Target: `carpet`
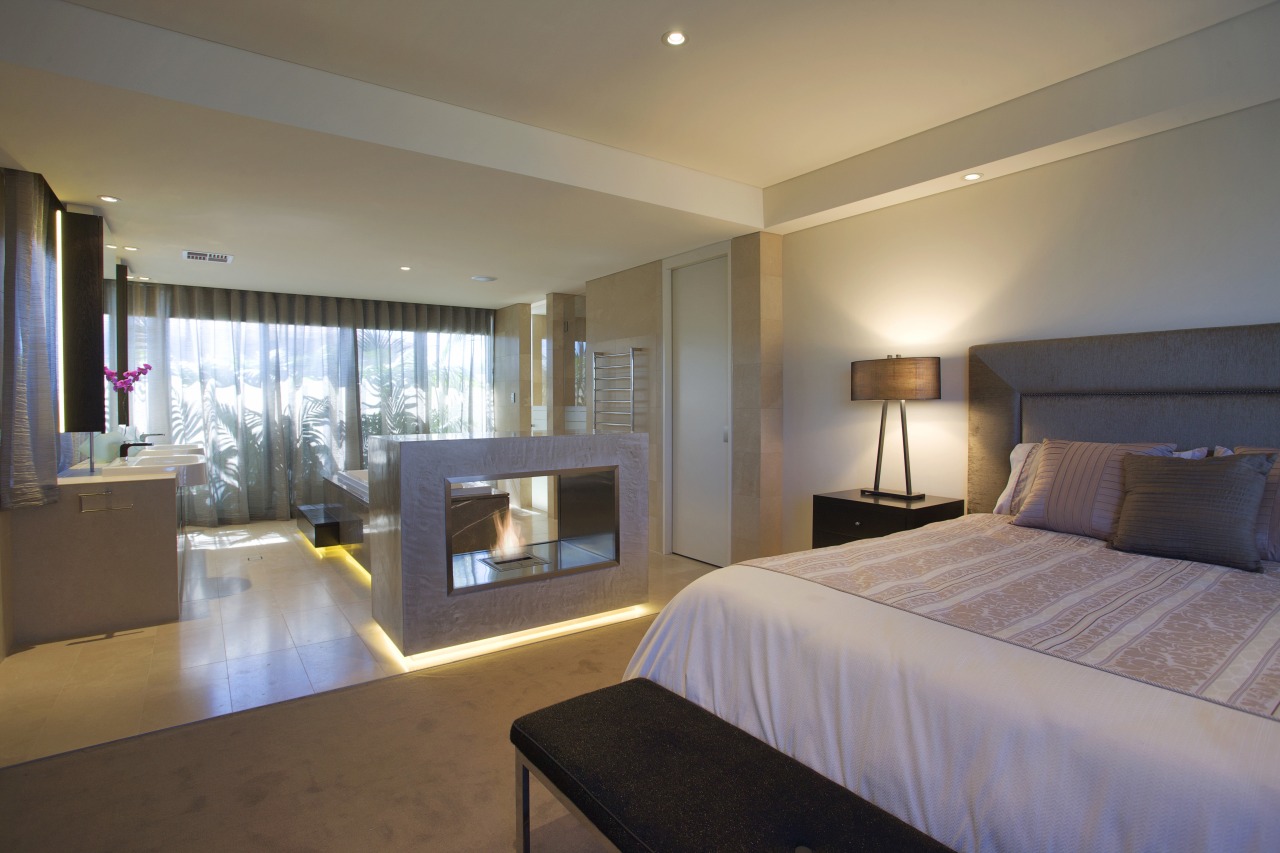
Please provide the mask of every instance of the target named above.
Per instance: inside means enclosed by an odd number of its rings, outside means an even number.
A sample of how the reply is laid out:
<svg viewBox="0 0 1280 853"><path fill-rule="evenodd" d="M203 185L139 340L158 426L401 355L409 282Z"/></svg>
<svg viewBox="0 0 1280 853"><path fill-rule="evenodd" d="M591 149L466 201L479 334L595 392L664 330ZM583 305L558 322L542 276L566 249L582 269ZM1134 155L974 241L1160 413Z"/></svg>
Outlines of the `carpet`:
<svg viewBox="0 0 1280 853"><path fill-rule="evenodd" d="M514 718L557 701L617 682L652 616L467 661L249 710L0 769L0 851L63 851L509 851L515 843L514 758L508 734ZM551 853L595 853L599 844L535 780L533 788L533 850Z"/></svg>

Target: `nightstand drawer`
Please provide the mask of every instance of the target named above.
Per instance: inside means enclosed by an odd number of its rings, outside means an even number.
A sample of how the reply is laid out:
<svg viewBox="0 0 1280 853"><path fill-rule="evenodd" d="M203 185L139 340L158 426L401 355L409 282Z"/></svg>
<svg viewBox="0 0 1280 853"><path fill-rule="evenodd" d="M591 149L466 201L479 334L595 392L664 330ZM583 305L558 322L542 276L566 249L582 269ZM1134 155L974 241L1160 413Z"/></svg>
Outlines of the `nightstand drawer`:
<svg viewBox="0 0 1280 853"><path fill-rule="evenodd" d="M964 502L958 499L930 496L913 501L892 497L874 497L862 495L860 490L813 495L812 547L823 547L910 530L933 522L960 517L964 510Z"/></svg>
<svg viewBox="0 0 1280 853"><path fill-rule="evenodd" d="M851 539L871 538L885 535L902 530L901 522L894 514L879 512L851 512L848 502L819 495L814 497L813 529L845 536Z"/></svg>

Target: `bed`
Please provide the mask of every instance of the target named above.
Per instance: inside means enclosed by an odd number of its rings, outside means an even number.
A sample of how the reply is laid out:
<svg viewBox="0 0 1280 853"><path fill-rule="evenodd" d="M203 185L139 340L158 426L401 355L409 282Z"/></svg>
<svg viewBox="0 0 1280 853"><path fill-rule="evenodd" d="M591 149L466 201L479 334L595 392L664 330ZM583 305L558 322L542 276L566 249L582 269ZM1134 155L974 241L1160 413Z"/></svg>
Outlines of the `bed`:
<svg viewBox="0 0 1280 853"><path fill-rule="evenodd" d="M1232 524L1232 548L1254 545L1244 571L1196 560L1115 550L1093 532L1061 532L1063 509L1046 510L1056 474L1071 470L1066 456L1120 443L1151 442L1162 449L1107 451L1105 485L1122 456L1131 496L1150 470L1158 484L1175 467L1176 494L1200 494L1178 479L1188 472L1230 475L1261 494L1276 481L1246 448L1280 448L1280 324L975 346L969 351L969 516L880 539L753 561L712 572L685 589L661 613L635 653L625 675L650 678L764 740L957 850L1012 851L1280 850L1280 570L1274 546L1250 525ZM1039 447L1040 463L1019 489L1017 514L991 514L1012 480L1010 456L1019 444ZM1132 544L1150 520L1120 491L1111 534L1118 544ZM1243 451L1185 466L1170 453L1216 446ZM1155 550L1179 538L1156 524ZM1263 499L1250 494L1258 525L1264 522ZM1102 516L1086 513L1071 523L1098 526ZM1037 512L1054 518L1035 527Z"/></svg>

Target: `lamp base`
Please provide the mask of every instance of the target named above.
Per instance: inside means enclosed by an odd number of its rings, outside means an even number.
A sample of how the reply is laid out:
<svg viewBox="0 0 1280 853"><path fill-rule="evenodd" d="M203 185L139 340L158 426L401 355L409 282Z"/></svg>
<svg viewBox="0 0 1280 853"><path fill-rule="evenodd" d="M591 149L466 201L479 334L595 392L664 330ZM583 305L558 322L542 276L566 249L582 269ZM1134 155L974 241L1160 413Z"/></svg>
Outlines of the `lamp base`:
<svg viewBox="0 0 1280 853"><path fill-rule="evenodd" d="M862 488L860 493L864 496L873 497L889 497L907 501L911 501L924 499L926 495L922 493L910 493L902 491L884 489Z"/></svg>

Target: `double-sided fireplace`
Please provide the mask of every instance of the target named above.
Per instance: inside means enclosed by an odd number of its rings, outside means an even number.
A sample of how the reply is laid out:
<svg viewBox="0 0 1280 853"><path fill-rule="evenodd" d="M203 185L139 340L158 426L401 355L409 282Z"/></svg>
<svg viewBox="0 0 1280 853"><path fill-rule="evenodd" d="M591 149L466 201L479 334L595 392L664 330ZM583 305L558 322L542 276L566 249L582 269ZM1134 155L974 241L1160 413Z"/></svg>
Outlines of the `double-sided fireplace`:
<svg viewBox="0 0 1280 853"><path fill-rule="evenodd" d="M642 605L648 603L648 437L644 434L460 437L426 436L380 436L369 439L371 600L373 617L402 652L410 655Z"/></svg>
<svg viewBox="0 0 1280 853"><path fill-rule="evenodd" d="M447 482L448 592L452 594L618 565L619 550L618 475L616 466L543 472L450 478Z"/></svg>

